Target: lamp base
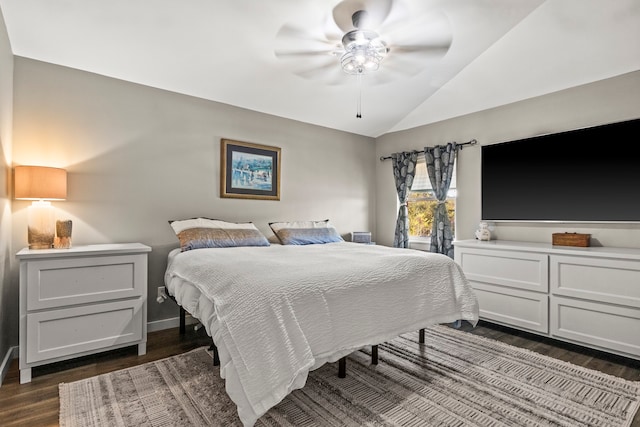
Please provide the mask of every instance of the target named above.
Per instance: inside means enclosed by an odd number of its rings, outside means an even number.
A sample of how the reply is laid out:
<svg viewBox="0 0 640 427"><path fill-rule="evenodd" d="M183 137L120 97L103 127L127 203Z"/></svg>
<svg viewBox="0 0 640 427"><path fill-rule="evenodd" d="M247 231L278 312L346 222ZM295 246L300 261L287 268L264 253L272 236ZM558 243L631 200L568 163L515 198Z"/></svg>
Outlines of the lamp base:
<svg viewBox="0 0 640 427"><path fill-rule="evenodd" d="M54 212L50 203L45 201L33 202L28 209L28 241L29 249L49 249L53 247L55 233L54 222Z"/></svg>
<svg viewBox="0 0 640 427"><path fill-rule="evenodd" d="M31 250L32 250L51 249L53 244L50 245L46 244L29 244L28 248Z"/></svg>
<svg viewBox="0 0 640 427"><path fill-rule="evenodd" d="M54 239L54 233L43 232L39 230L28 227L28 239L29 249L49 249L53 247Z"/></svg>

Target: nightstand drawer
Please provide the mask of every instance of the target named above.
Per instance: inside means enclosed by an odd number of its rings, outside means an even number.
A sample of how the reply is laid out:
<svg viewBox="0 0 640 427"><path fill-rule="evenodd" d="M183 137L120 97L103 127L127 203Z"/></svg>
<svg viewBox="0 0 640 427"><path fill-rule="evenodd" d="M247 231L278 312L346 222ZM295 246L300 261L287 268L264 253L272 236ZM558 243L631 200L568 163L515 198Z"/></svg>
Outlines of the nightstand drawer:
<svg viewBox="0 0 640 427"><path fill-rule="evenodd" d="M144 299L138 299L39 312L27 314L26 324L27 342L26 362L31 363L90 352L117 345L140 341L143 337L143 329Z"/></svg>
<svg viewBox="0 0 640 427"><path fill-rule="evenodd" d="M120 299L139 297L145 292L146 286L147 263L145 253L135 255L107 256L32 260L28 261L26 270L27 276L27 311Z"/></svg>

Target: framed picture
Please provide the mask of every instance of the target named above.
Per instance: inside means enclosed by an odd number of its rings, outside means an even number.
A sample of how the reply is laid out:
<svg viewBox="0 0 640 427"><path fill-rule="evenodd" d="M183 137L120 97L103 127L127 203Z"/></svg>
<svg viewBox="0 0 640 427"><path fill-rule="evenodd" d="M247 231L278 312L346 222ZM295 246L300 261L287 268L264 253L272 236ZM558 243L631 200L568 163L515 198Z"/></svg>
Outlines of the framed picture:
<svg viewBox="0 0 640 427"><path fill-rule="evenodd" d="M221 197L228 198L262 199L269 200L280 200L280 176L281 148L225 139L221 139Z"/></svg>

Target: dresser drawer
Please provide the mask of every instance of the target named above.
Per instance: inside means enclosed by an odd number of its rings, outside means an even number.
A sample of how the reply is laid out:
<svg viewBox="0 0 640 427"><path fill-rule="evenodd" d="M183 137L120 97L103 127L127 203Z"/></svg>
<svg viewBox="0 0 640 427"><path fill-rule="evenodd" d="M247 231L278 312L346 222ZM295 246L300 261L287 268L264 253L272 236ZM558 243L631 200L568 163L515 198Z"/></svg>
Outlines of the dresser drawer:
<svg viewBox="0 0 640 427"><path fill-rule="evenodd" d="M523 291L497 286L480 283L470 282L478 299L480 319L488 320L507 325L514 326L524 329L545 334L549 333L548 322L548 296L537 292Z"/></svg>
<svg viewBox="0 0 640 427"><path fill-rule="evenodd" d="M143 337L145 314L143 299L129 300L62 309L45 311L27 314L26 319L27 345L26 362L31 363L90 352L117 345L140 341Z"/></svg>
<svg viewBox="0 0 640 427"><path fill-rule="evenodd" d="M552 337L567 339L578 343L585 344L609 351L637 358L640 356L640 309L630 308L625 308L618 306L555 296L551 296L551 333Z"/></svg>
<svg viewBox="0 0 640 427"><path fill-rule="evenodd" d="M555 295L559 295L640 308L640 261L628 260L617 260L604 258L586 259L582 257L566 256L550 256L550 280L551 292Z"/></svg>
<svg viewBox="0 0 640 427"><path fill-rule="evenodd" d="M456 260L461 266L467 278L472 281L505 286L517 289L548 293L548 256L543 254L520 252L509 252L505 251L462 248L456 250Z"/></svg>
<svg viewBox="0 0 640 427"><path fill-rule="evenodd" d="M31 260L26 263L27 305L27 311L120 299L140 297L146 290L147 269L146 254L128 255Z"/></svg>

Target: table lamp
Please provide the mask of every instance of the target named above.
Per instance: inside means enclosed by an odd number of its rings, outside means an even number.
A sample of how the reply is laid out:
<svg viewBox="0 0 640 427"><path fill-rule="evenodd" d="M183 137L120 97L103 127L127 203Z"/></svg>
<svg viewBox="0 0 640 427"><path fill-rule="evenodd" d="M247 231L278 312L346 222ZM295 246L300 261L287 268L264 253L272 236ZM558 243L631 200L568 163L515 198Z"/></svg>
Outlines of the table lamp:
<svg viewBox="0 0 640 427"><path fill-rule="evenodd" d="M67 174L65 169L37 166L16 166L14 170L14 198L20 200L33 200L32 204L28 209L28 239L29 249L48 249L53 246L55 231L54 211L50 200L65 200L67 193Z"/></svg>

